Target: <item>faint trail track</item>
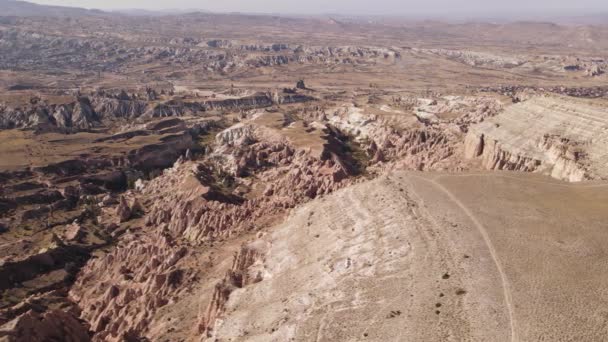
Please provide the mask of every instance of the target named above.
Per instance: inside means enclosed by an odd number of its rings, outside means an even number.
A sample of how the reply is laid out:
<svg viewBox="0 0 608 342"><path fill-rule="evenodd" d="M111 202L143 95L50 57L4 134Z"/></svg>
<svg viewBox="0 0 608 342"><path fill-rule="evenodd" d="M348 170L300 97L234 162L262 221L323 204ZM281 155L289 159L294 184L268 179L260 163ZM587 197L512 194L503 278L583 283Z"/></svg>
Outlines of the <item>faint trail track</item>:
<svg viewBox="0 0 608 342"><path fill-rule="evenodd" d="M429 183L446 194L451 201L458 205L458 206L469 218L476 226L483 238L490 252L492 258L499 272L501 279L505 301L507 308L509 317L511 336L511 341L514 342L519 341L516 330L516 324L514 310L514 306L509 282L505 272L501 264L497 253L485 228L470 210L456 197L446 188L441 184L437 182L433 179L429 179L415 175L411 175L414 177Z"/></svg>
<svg viewBox="0 0 608 342"><path fill-rule="evenodd" d="M421 220L426 220L426 224L420 225L418 232L429 242L433 241L433 242L437 243L438 237L435 236L441 232L441 225L435 217L425 208L425 204L424 198L417 193L413 184L409 184L408 190L417 198L414 202L418 204L417 208L411 211ZM436 246L433 254L442 264L446 264L454 258L447 249ZM460 340L466 340L466 335L460 336ZM404 196L408 202L412 200L408 197ZM435 234L433 234L428 234L434 230Z"/></svg>

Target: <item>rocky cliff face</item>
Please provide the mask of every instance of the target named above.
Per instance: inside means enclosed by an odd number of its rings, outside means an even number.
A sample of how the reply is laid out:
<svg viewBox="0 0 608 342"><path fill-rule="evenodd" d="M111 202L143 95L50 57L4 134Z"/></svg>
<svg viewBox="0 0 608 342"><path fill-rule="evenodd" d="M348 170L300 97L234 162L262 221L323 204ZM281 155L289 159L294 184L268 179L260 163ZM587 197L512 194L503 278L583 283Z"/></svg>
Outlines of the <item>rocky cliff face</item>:
<svg viewBox="0 0 608 342"><path fill-rule="evenodd" d="M536 158L516 149L514 151L502 145L499 141L475 133L471 133L467 135L465 143L465 157L469 159L479 157L481 158L483 167L489 170L504 170L528 172L544 172L550 174L553 178L577 182L587 179L591 177L587 172L584 165L583 152L578 148L576 143L572 144L566 139L558 138L557 141L546 135L538 142L538 149L544 154L541 158Z"/></svg>
<svg viewBox="0 0 608 342"><path fill-rule="evenodd" d="M512 68L520 66L526 63L527 61L525 57L515 56L504 56L481 52L457 50L439 49L413 49L416 52L432 54L452 59L471 66L481 66L503 68Z"/></svg>
<svg viewBox="0 0 608 342"><path fill-rule="evenodd" d="M510 170L545 173L555 178L575 182L587 179L605 179L608 175L604 164L608 153L604 142L605 128L608 124L606 115L600 107L590 106L582 101L578 102L557 97L538 97L509 107L506 112L497 117L472 127L465 140L465 157L469 159L480 159L484 168L492 170Z"/></svg>
<svg viewBox="0 0 608 342"><path fill-rule="evenodd" d="M263 280L262 272L257 271L252 266L257 262L263 259L263 251L256 250L255 246L241 246L240 251L235 255L232 266L222 281L216 284L212 298L208 305L199 315L199 320L198 333L207 337L212 337L215 323L225 313L225 306L232 292L236 289L242 288L248 285L257 283Z"/></svg>
<svg viewBox="0 0 608 342"><path fill-rule="evenodd" d="M44 130L56 129L69 132L88 130L102 125L102 123L119 119L135 119L147 112L148 102L141 100L133 99L125 94L125 98L116 98L105 94L101 95L93 93L87 96L79 96L65 95L63 103L51 103L33 97L30 103L19 106L9 105L0 105L0 129L21 128L36 128Z"/></svg>
<svg viewBox="0 0 608 342"><path fill-rule="evenodd" d="M478 157L481 157L484 168L491 170L506 170L528 172L536 172L542 164L541 160L536 159L532 157L527 157L517 153L504 150L500 143L495 140L486 138L484 134L478 135L473 132L466 135L465 144L465 157L470 159Z"/></svg>
<svg viewBox="0 0 608 342"><path fill-rule="evenodd" d="M110 124L115 121L135 120L141 117L147 119L162 117L196 116L205 111L235 111L269 107L276 104L287 104L309 102L315 98L302 94L281 94L277 92L259 93L249 96L220 100L203 100L199 101L170 99L162 101L155 95L148 99L143 99L137 95L129 95L123 90L118 96L98 91L86 96L66 96L67 100L63 104L50 103L33 98L31 103L18 106L0 104L0 129L25 128L34 128L42 131L55 130L66 132L86 131L92 128Z"/></svg>
<svg viewBox="0 0 608 342"><path fill-rule="evenodd" d="M410 123L405 128L402 124L374 115L370 115L355 107L344 107L337 110L334 115L328 118L329 123L351 134L365 147L368 154L371 158L372 169L394 168L420 170L457 170L463 167L458 155L462 147L461 142L470 125L480 122L497 114L502 108L498 102L492 99L461 99L452 102L444 100L440 103L436 101L426 101L430 103L424 106L424 111L462 113L454 119L441 119L437 116L432 121L421 117L416 111L418 120Z"/></svg>
<svg viewBox="0 0 608 342"><path fill-rule="evenodd" d="M127 99L118 99L106 97L96 97L92 100L94 112L98 114L101 119L114 119L118 118L133 119L137 118L147 112L149 105L146 101Z"/></svg>
<svg viewBox="0 0 608 342"><path fill-rule="evenodd" d="M66 129L83 130L89 129L99 123L100 118L92 107L90 100L85 97L79 97L68 103L60 105L32 104L21 107L16 107L0 106L0 129L22 128L43 127L54 127Z"/></svg>

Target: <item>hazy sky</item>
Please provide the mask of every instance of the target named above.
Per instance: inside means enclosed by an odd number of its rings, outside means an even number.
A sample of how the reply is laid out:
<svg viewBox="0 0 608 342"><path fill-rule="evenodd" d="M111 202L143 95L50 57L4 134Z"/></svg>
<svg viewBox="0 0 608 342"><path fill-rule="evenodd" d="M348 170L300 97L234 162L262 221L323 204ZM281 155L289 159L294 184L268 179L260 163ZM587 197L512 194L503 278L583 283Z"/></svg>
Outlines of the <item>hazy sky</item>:
<svg viewBox="0 0 608 342"><path fill-rule="evenodd" d="M139 0L29 0L38 3L104 9L127 9L138 8L154 10L165 9L199 9L217 12L235 11L242 12L319 14L328 13L353 14L396 14L400 15L415 14L447 14L451 13L466 14L500 14L506 12L506 14L521 13L529 11L539 14L578 12L593 13L599 11L608 11L608 0L459 0L181 0L161 1Z"/></svg>

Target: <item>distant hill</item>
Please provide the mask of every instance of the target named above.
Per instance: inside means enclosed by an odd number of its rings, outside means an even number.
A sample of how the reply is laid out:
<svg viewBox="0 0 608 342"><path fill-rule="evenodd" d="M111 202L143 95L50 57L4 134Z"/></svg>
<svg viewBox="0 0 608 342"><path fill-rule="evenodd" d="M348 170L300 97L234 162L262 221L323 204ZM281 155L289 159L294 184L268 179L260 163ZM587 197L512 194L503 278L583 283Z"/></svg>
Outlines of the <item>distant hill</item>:
<svg viewBox="0 0 608 342"><path fill-rule="evenodd" d="M31 16L70 17L81 16L102 15L106 13L99 10L91 10L80 8L59 6L41 5L25 1L7 0L0 0L0 16L22 16L20 17Z"/></svg>
<svg viewBox="0 0 608 342"><path fill-rule="evenodd" d="M178 15L198 13L210 13L199 9L177 9L155 10L150 10L135 8L130 9L125 9L115 10L111 13L118 13L133 16L159 16L174 15Z"/></svg>

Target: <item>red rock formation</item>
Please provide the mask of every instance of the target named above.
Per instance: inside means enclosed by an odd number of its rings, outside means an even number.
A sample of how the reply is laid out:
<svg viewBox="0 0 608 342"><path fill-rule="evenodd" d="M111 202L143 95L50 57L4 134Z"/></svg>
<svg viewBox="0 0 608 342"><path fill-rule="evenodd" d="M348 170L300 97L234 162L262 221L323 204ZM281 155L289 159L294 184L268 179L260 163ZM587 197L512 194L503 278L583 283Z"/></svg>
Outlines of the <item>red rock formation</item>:
<svg viewBox="0 0 608 342"><path fill-rule="evenodd" d="M70 298L82 307L82 318L91 323L95 340L116 341L145 335L156 310L179 296L194 280L194 270L189 265L186 244L200 244L206 241L219 241L269 223L268 218L284 214L288 208L351 183L348 170L337 155L329 152L319 156L304 150L297 150L286 141L263 141L225 148L221 156L237 161L235 169L230 162L217 162L211 157L202 162L178 161L173 168L165 171L163 175L144 184L140 197L150 199L153 204L147 210L142 231L135 230L124 235L121 242L112 252L88 263L82 270L70 293ZM215 290L214 298L204 316L201 331L207 329L221 311L232 286L239 287L256 280L258 275L248 275L244 270L253 263L256 253L245 248L235 259L233 268ZM249 174L255 174L255 184L251 178L237 178L238 167L246 169ZM238 195L235 187L250 187L247 196ZM264 189L271 189L273 196L264 196Z"/></svg>
<svg viewBox="0 0 608 342"><path fill-rule="evenodd" d="M227 302L231 293L237 288L242 288L248 285L262 281L262 276L260 273L252 274L249 269L261 256L260 252L252 248L246 246L242 246L239 252L235 254L232 267L227 273L224 279L220 282L216 284L212 298L208 306L201 314L199 320L199 333L210 337L216 320L223 314Z"/></svg>
<svg viewBox="0 0 608 342"><path fill-rule="evenodd" d="M127 222L135 216L142 211L141 205L137 199L131 196L128 198L124 196L120 196L119 203L116 209L116 215L118 218L119 223Z"/></svg>
<svg viewBox="0 0 608 342"><path fill-rule="evenodd" d="M68 313L60 310L51 310L43 313L39 313L33 310L29 310L3 325L0 330L0 340L9 342L16 341L40 342L55 341L78 342L90 341L90 337L87 329L75 317Z"/></svg>
<svg viewBox="0 0 608 342"><path fill-rule="evenodd" d="M146 328L156 308L164 306L183 289L179 286L191 276L188 271L181 268L178 263L187 253L186 247L179 246L159 228L159 232L144 236L129 235L126 240L111 253L101 258L93 260L86 265L70 293L71 299L82 307L82 318L91 323L92 331L96 333L95 340L106 341L122 341L128 336L139 336Z"/></svg>
<svg viewBox="0 0 608 342"><path fill-rule="evenodd" d="M68 226L65 232L64 237L67 241L78 241L83 238L85 232L81 226L76 222L75 222Z"/></svg>

